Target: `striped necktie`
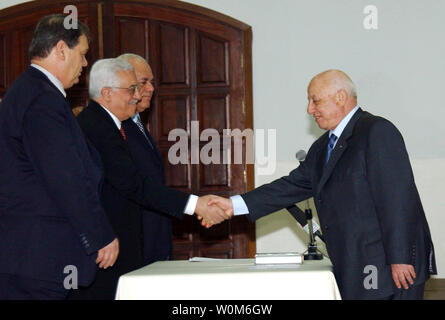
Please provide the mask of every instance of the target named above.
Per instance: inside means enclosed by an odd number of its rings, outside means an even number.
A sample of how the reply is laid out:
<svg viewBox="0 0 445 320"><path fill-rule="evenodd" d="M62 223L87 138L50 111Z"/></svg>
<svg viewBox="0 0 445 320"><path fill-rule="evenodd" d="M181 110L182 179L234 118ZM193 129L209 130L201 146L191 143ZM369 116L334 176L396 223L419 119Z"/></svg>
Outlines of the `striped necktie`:
<svg viewBox="0 0 445 320"><path fill-rule="evenodd" d="M143 125L139 114L137 114L136 117L136 124L148 142L151 148L153 149L153 146L146 134L144 129L144 125Z"/></svg>
<svg viewBox="0 0 445 320"><path fill-rule="evenodd" d="M335 143L337 140L338 139L336 135L335 134L331 134L327 147L327 154L326 158L325 165L327 164L330 158L330 157L335 145Z"/></svg>

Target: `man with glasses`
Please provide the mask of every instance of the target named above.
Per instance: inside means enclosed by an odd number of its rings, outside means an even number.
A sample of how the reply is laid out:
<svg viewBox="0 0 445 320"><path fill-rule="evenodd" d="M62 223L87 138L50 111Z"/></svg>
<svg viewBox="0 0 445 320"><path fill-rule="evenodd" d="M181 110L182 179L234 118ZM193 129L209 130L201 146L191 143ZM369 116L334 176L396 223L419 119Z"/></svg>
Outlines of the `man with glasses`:
<svg viewBox="0 0 445 320"><path fill-rule="evenodd" d="M152 176L139 170L129 149L126 132L122 122L133 117L136 112L137 103L141 100L141 89L138 84L133 66L121 59L104 59L96 62L90 71L89 91L91 102L78 116L79 123L87 137L101 154L105 174L102 189L102 202L120 243L120 256L114 267L98 272L96 280L91 286L74 292L70 299L114 299L119 276L143 266L142 249L142 225L141 208L159 211L181 219L185 212L193 214L195 212L201 217L218 223L230 218L222 209L207 206L210 197L201 197L194 203L189 195L156 183Z"/></svg>

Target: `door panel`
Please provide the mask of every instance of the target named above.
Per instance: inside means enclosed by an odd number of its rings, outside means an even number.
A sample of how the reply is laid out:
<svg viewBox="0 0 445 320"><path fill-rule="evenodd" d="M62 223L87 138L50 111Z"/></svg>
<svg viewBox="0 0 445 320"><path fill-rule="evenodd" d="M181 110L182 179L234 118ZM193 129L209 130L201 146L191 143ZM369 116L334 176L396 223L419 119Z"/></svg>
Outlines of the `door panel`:
<svg viewBox="0 0 445 320"><path fill-rule="evenodd" d="M122 19L116 19L116 27L118 30L117 35L125 35L125 38L119 36L116 42L118 46L118 52L130 52L145 57L148 55L148 49L145 45L149 43L148 41L140 41L140 39L145 39L149 34L149 28L147 23L143 20L137 19L124 18Z"/></svg>
<svg viewBox="0 0 445 320"><path fill-rule="evenodd" d="M174 85L186 87L189 87L189 56L188 52L189 40L189 28L165 23L158 23L158 32L159 36L156 48L159 48L159 61L158 65L159 83L160 86L170 86Z"/></svg>

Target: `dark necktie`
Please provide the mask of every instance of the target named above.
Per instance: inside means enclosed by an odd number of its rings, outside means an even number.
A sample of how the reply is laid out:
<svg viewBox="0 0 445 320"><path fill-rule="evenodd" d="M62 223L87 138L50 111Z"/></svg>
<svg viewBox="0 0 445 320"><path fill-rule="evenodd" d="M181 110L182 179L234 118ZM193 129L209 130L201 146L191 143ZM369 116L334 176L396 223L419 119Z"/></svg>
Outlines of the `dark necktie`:
<svg viewBox="0 0 445 320"><path fill-rule="evenodd" d="M148 142L151 148L153 149L153 146L146 134L144 129L144 125L143 125L141 120L139 114L137 114L136 119L136 124Z"/></svg>
<svg viewBox="0 0 445 320"><path fill-rule="evenodd" d="M327 164L330 158L330 157L335 145L335 143L337 140L338 139L336 135L332 134L331 135L328 143L327 150L327 154L325 164Z"/></svg>
<svg viewBox="0 0 445 320"><path fill-rule="evenodd" d="M123 126L121 126L120 131L124 140L126 141L126 136Z"/></svg>

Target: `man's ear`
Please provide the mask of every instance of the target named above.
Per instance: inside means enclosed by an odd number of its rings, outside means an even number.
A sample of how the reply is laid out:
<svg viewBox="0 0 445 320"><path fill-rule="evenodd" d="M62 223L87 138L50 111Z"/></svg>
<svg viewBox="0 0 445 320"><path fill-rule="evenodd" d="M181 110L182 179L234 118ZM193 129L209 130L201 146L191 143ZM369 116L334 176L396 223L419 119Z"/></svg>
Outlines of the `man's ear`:
<svg viewBox="0 0 445 320"><path fill-rule="evenodd" d="M337 105L344 105L346 103L348 95L344 89L338 90L335 96L335 101Z"/></svg>
<svg viewBox="0 0 445 320"><path fill-rule="evenodd" d="M112 89L107 87L103 87L101 90L101 95L103 99L107 102L111 101L111 93Z"/></svg>
<svg viewBox="0 0 445 320"><path fill-rule="evenodd" d="M63 40L59 40L55 47L53 49L56 55L57 59L62 60L66 60L66 55L68 47L66 43Z"/></svg>

